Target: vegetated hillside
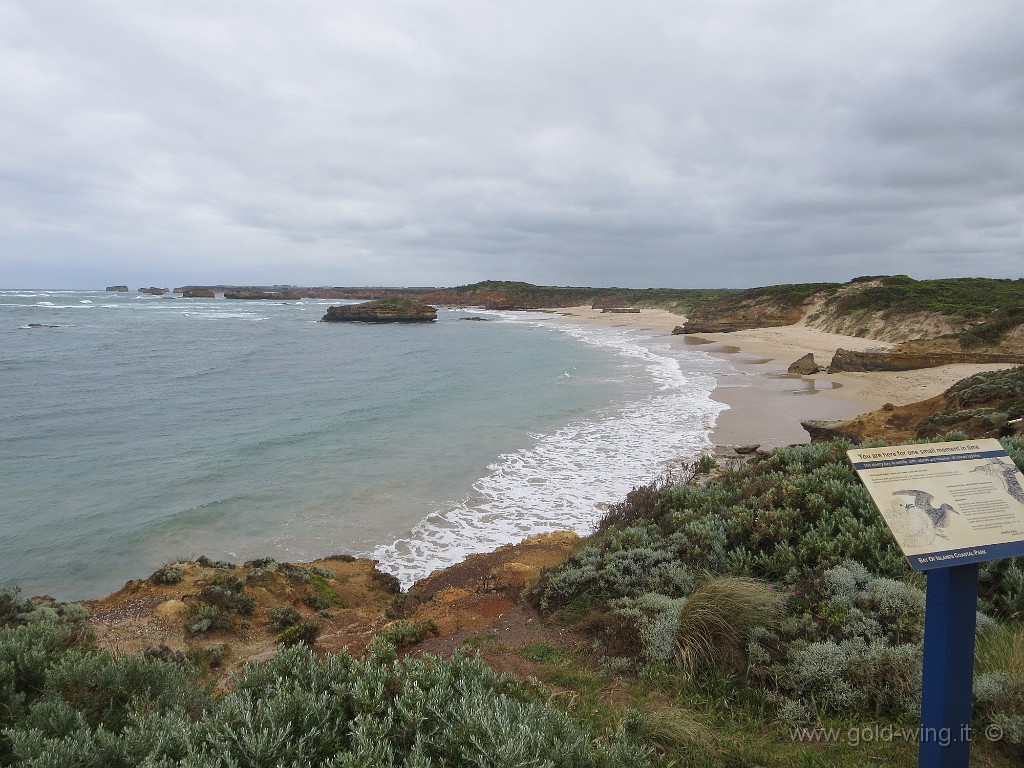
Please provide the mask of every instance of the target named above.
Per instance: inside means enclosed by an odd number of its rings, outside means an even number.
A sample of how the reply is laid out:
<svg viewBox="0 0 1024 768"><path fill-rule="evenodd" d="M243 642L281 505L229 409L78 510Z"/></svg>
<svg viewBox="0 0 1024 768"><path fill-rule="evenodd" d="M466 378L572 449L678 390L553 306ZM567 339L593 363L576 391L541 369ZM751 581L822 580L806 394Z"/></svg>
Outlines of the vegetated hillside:
<svg viewBox="0 0 1024 768"><path fill-rule="evenodd" d="M944 337L962 350L1001 347L1024 322L1024 279L959 278L918 281L904 275L857 278L826 299L817 311L808 317L808 323L827 331L897 342Z"/></svg>
<svg viewBox="0 0 1024 768"><path fill-rule="evenodd" d="M187 654L156 646L143 653L99 651L90 641L81 607L0 597L0 765L145 765L478 766L482 765L621 766L905 766L915 761L914 738L853 738L881 723L909 732L917 725L924 611L923 578L911 571L845 456L849 443L835 441L754 454L749 462L722 469L708 456L690 466L690 480L642 485L610 509L596 532L561 565L549 564L536 588L524 595L544 613L500 603L495 581L527 575L513 546L500 567L483 555L401 598L374 587L373 564L342 558L302 567L257 560L237 568L213 562L169 565L138 587L146 594L192 582L178 619L199 633L223 631L204 624L226 618L240 630L271 620L281 630L279 654L260 664L248 664L214 696L203 673L220 644L197 645ZM1024 758L1024 568L1018 559L983 565L975 691L975 728L974 759L979 765L1009 767ZM398 657L396 648L436 647L435 628L417 619L378 624L361 660L345 651L315 655L303 646L320 645L307 611L357 617L359 594L367 589L397 611L472 602L495 621L457 632L456 656ZM477 650L491 663L517 664L522 677L496 675L475 658ZM1003 441L1018 467L1024 464L1024 439ZM267 595L293 602L263 615Z"/></svg>
<svg viewBox="0 0 1024 768"><path fill-rule="evenodd" d="M841 285L832 283L810 283L781 285L756 288L733 292L711 298L692 309L683 328L683 333L727 332L751 328L790 325L801 321L820 301L841 289Z"/></svg>
<svg viewBox="0 0 1024 768"><path fill-rule="evenodd" d="M830 332L894 342L929 340L928 344L908 344L905 351L932 352L974 351L986 349L1024 350L1024 279L960 278L918 281L904 275L859 277L845 284L820 283L773 286L726 294L697 306L690 314L683 329L684 333L723 332L752 328L794 324L805 319L808 325Z"/></svg>
<svg viewBox="0 0 1024 768"><path fill-rule="evenodd" d="M624 503L613 506L585 549L546 575L535 596L542 610L589 631L599 652L646 668L657 665L700 686L717 676L716 693L733 701L758 701L794 725L879 719L913 723L919 709L924 609L923 578L911 570L845 454L851 443L840 441L779 449L735 470L710 474L705 483L653 484L633 490ZM998 726L1006 753L1024 757L1024 628L1024 565L1020 558L982 565L975 703L976 726ZM1003 441L1018 467L1024 466L1024 438Z"/></svg>
<svg viewBox="0 0 1024 768"><path fill-rule="evenodd" d="M501 281L484 281L479 283L421 293L421 299L428 303L455 306L478 306L490 309L517 310L578 306L609 298L639 306L658 307L681 314L710 299L729 293L728 289L643 289L540 286L521 282Z"/></svg>

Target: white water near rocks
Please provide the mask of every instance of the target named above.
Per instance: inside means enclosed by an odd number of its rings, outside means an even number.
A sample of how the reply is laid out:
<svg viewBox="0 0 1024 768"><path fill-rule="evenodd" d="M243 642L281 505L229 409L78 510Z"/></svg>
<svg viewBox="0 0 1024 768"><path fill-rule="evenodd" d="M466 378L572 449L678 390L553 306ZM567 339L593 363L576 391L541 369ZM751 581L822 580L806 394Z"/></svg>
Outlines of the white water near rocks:
<svg viewBox="0 0 1024 768"><path fill-rule="evenodd" d="M406 585L471 553L485 551L541 531L571 529L584 533L632 487L662 474L672 462L693 459L709 446L708 434L722 405L709 399L722 364L698 351L673 349L665 338L633 329L567 324L541 314L441 310L437 323L418 327L318 324L330 301L268 302L168 298L92 291L0 291L0 585L71 599L97 596L150 573L166 561L199 555L236 560L267 556L293 561L340 553L374 557Z"/></svg>

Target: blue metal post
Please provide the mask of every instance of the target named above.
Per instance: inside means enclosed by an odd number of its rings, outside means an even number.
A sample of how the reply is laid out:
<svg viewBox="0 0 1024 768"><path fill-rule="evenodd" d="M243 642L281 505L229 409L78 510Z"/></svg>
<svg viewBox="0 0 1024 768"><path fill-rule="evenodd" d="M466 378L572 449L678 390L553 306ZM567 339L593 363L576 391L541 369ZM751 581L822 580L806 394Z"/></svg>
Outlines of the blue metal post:
<svg viewBox="0 0 1024 768"><path fill-rule="evenodd" d="M973 670L978 584L978 563L928 570L927 580L919 768L968 768L971 736Z"/></svg>

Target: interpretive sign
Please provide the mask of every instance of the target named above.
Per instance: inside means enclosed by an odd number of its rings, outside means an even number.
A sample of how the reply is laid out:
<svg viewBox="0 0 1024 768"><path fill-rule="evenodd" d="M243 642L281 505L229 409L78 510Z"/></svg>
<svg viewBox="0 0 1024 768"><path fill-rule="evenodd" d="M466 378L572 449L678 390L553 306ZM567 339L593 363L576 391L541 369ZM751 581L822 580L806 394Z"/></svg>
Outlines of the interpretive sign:
<svg viewBox="0 0 1024 768"><path fill-rule="evenodd" d="M913 569L928 571L927 580L923 658L919 768L968 768L972 735L972 690L979 562L1024 555L1024 477L995 438L849 450L848 455Z"/></svg>
<svg viewBox="0 0 1024 768"><path fill-rule="evenodd" d="M1024 555L1024 477L996 439L985 439L848 450L848 455L911 566L919 571Z"/></svg>

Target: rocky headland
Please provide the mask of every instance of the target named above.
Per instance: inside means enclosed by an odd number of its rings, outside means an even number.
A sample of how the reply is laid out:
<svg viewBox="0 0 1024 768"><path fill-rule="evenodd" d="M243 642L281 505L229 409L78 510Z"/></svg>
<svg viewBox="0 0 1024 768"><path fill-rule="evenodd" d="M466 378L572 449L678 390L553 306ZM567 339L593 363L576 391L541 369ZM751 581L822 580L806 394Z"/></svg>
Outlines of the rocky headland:
<svg viewBox="0 0 1024 768"><path fill-rule="evenodd" d="M528 644L560 629L544 627L535 611L521 597L540 579L542 572L565 561L583 545L574 533L562 532L539 535L485 554L472 555L463 562L432 574L403 592L396 578L377 569L376 561L339 555L302 563L280 563L268 558L238 563L200 559L167 564L146 579L128 581L122 589L102 599L82 602L90 615L87 621L100 646L126 652L165 649L161 653L213 657L227 682L228 670L251 660L265 660L278 652L283 633L305 627L309 643L321 651L337 652L344 648L360 655L373 637L397 622L420 628L417 646L423 652L451 652L469 637L498 631L504 643Z"/></svg>

